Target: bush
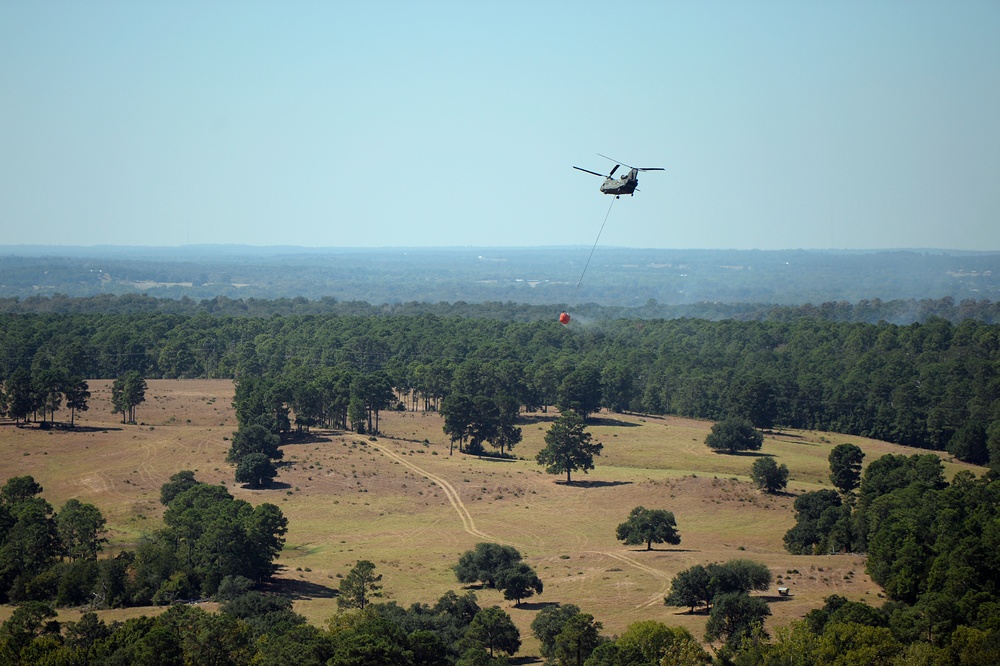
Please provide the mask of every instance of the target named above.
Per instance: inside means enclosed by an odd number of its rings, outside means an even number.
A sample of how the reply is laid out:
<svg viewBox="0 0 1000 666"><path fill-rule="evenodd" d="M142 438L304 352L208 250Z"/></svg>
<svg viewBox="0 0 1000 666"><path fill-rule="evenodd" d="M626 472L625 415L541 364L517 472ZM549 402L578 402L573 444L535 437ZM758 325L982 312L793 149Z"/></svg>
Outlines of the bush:
<svg viewBox="0 0 1000 666"><path fill-rule="evenodd" d="M711 432L705 440L706 445L714 450L730 453L747 450L761 450L763 443L763 435L757 431L749 420L739 417L730 417L713 425Z"/></svg>

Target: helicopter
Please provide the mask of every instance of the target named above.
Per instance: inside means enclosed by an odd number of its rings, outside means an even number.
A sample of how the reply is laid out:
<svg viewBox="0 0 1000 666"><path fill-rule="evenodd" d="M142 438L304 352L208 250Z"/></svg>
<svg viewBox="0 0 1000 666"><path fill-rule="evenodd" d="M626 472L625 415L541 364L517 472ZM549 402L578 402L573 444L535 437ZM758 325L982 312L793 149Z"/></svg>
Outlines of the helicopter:
<svg viewBox="0 0 1000 666"><path fill-rule="evenodd" d="M618 198L623 194L634 195L638 184L638 173L642 171L662 171L664 168L640 168L634 167L599 153L597 154L602 157L616 163L607 176L590 170L575 166L572 168L594 175L605 178L604 183L599 187L602 193L614 195ZM629 168L628 172L616 180L613 175L619 167L624 165Z"/></svg>

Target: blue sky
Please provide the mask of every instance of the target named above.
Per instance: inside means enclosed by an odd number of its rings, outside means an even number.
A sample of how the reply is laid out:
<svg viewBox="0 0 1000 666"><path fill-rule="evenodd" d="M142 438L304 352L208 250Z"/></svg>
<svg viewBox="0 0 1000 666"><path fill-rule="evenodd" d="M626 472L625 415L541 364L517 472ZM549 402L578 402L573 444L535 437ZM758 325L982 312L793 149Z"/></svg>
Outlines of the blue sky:
<svg viewBox="0 0 1000 666"><path fill-rule="evenodd" d="M591 245L611 204L597 178L571 169L575 165L606 173L613 165L596 154L667 170L642 175L639 194L615 201L600 243L628 247L770 249L887 248L1000 249L1000 1L761 2L38 2L0 1L0 244L123 245L247 244L334 247Z"/></svg>

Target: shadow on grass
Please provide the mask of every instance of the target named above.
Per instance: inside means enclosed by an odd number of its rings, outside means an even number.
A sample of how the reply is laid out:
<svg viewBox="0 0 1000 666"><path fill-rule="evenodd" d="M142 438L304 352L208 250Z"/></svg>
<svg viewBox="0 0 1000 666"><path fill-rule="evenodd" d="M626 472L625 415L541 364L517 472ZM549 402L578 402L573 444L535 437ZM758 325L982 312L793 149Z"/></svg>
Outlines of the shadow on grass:
<svg viewBox="0 0 1000 666"><path fill-rule="evenodd" d="M11 420L1 420L0 427L15 427L21 429L32 429L53 432L80 433L98 432L121 431L123 428L119 426L112 427L104 426L93 426L71 425L67 423L58 422L54 423L50 422L31 422L15 422Z"/></svg>
<svg viewBox="0 0 1000 666"><path fill-rule="evenodd" d="M488 453L477 456L481 460L493 462L516 462L520 459L512 455L492 455Z"/></svg>
<svg viewBox="0 0 1000 666"><path fill-rule="evenodd" d="M513 607L518 610L537 611L545 608L561 606L559 602L522 602L520 605Z"/></svg>
<svg viewBox="0 0 1000 666"><path fill-rule="evenodd" d="M682 607L684 608L673 613L675 615L703 615L707 616L710 615L710 608L706 607L699 606L693 610L688 607Z"/></svg>
<svg viewBox="0 0 1000 666"><path fill-rule="evenodd" d="M796 433L788 432L780 430L765 430L764 433L770 436L777 438L800 439L798 440L805 439L803 435Z"/></svg>
<svg viewBox="0 0 1000 666"><path fill-rule="evenodd" d="M736 451L732 452L725 450L716 450L715 453L722 455L728 455L740 457L753 457L755 458L774 457L774 454L768 453L764 453L757 451Z"/></svg>
<svg viewBox="0 0 1000 666"><path fill-rule="evenodd" d="M673 552L677 553L681 553L702 552L697 549L667 548L658 548L655 546L649 549L645 548L646 547L633 549L629 552L640 553L652 552L669 553Z"/></svg>
<svg viewBox="0 0 1000 666"><path fill-rule="evenodd" d="M557 414L539 413L525 414L523 413L518 416L516 421L518 424L527 425L539 423L550 423L554 421L558 418Z"/></svg>
<svg viewBox="0 0 1000 666"><path fill-rule="evenodd" d="M304 600L320 598L328 599L338 596L339 592L331 587L303 580L275 579L262 585L262 591L280 595L295 600Z"/></svg>
<svg viewBox="0 0 1000 666"><path fill-rule="evenodd" d="M764 600L769 603L776 602L783 602L792 600L795 596L790 594L788 595L762 595L757 597Z"/></svg>
<svg viewBox="0 0 1000 666"><path fill-rule="evenodd" d="M554 482L559 485L567 485L571 487L589 488L608 487L633 484L635 482L629 481L611 481L589 480L580 481L575 480L568 483L564 480Z"/></svg>
<svg viewBox="0 0 1000 666"><path fill-rule="evenodd" d="M290 445L299 445L332 442L331 437L326 434L321 434L313 432L292 432L284 435L281 439L281 445L285 446ZM332 434L337 434L336 431L326 431Z"/></svg>
<svg viewBox="0 0 1000 666"><path fill-rule="evenodd" d="M630 428L637 427L641 427L642 423L634 423L620 420L608 417L595 417L586 419L586 424L589 425L604 426L625 427Z"/></svg>
<svg viewBox="0 0 1000 666"><path fill-rule="evenodd" d="M248 484L241 484L240 487L245 490L262 491L268 491L287 490L291 488L290 484L282 482L277 482L273 481L266 485L255 487Z"/></svg>

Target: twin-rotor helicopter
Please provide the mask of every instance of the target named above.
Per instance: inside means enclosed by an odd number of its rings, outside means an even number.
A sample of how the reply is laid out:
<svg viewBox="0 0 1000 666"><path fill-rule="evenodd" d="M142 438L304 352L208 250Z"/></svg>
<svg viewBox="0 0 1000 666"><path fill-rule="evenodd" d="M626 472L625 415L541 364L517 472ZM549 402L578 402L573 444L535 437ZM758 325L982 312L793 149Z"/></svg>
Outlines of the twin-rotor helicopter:
<svg viewBox="0 0 1000 666"><path fill-rule="evenodd" d="M616 163L607 176L597 172L575 166L573 168L605 179L600 187L600 191L605 194L614 195L617 200L623 193L633 197L638 185L638 173L648 171L663 171L663 167L634 167L599 153L597 155ZM563 326L568 326L572 317L564 310L559 316L558 320ZM628 172L617 179L612 178L621 165L629 168ZM577 285L578 290L590 262L589 256L580 279ZM594 245L595 249L600 237L600 231ZM610 214L610 207L607 213ZM603 232L603 223L601 229Z"/></svg>
<svg viewBox="0 0 1000 666"><path fill-rule="evenodd" d="M648 171L661 171L665 169L658 167L652 167L640 168L632 166L598 153L602 157L616 163L607 176L590 170L575 166L573 168L593 175L606 178L604 182L600 187L600 191L605 194L615 195L618 199L623 194L634 195L638 184L638 173ZM629 168L628 172L617 179L612 178L614 174L622 165Z"/></svg>

